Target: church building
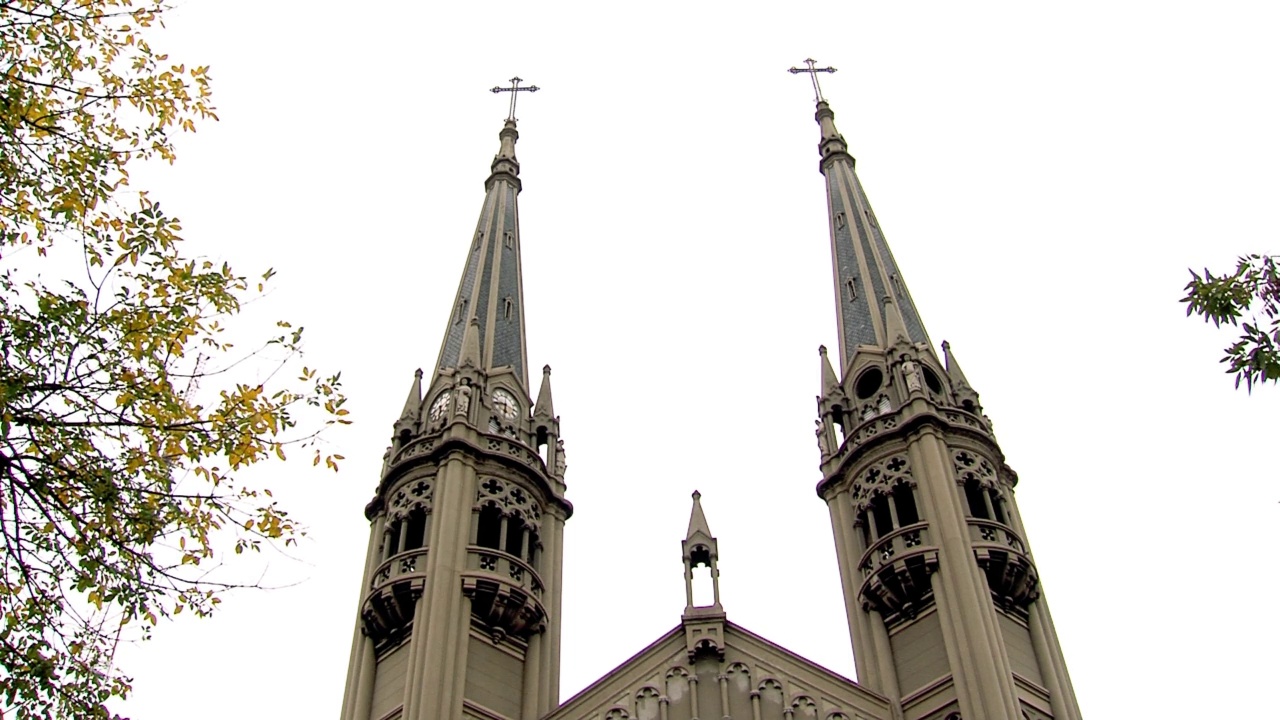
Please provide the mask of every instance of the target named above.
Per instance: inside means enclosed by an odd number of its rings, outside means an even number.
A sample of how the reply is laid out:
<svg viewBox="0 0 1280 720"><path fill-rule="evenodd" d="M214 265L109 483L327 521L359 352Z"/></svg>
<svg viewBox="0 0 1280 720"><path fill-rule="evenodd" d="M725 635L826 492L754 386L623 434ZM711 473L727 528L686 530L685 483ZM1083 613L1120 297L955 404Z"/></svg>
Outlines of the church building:
<svg viewBox="0 0 1280 720"><path fill-rule="evenodd" d="M819 348L818 444L821 476L816 495L829 509L858 680L840 676L730 621L719 599L717 544L696 491L683 547L687 604L677 626L562 704L559 689L564 526L574 511L566 495L564 447L552 398L550 367L531 378L527 366L517 198L521 190L514 102L520 81L512 81L512 110L501 131L482 207L434 367L416 373L393 431L376 494L364 510L371 527L341 720L1077 720L1081 717L1014 495L1018 475L1006 464L978 398L945 341L937 354L856 174L854 162L809 64L814 84L821 170L826 182L839 343L835 353ZM710 568L711 604L695 605L694 569Z"/></svg>

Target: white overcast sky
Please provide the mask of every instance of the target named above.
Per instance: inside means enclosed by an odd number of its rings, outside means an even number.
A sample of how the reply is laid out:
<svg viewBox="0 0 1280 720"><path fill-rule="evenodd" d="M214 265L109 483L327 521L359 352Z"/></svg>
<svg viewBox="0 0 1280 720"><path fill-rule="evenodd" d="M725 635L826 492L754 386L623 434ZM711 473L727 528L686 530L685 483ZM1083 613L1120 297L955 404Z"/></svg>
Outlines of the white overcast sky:
<svg viewBox="0 0 1280 720"><path fill-rule="evenodd" d="M684 602L679 547L695 487L720 542L723 600L731 620L849 677L854 670L827 512L814 493L818 457L813 432L819 344L836 342L829 244L809 81L784 72L809 56L840 69L823 83L862 180L934 341L950 340L1022 481L1016 492L1082 709L1088 718L1261 716L1279 668L1277 390L1235 391L1217 362L1230 335L1186 318L1178 301L1190 266L1227 269L1241 252L1280 251L1280 116L1276 3L865 3L472 3L184 0L155 44L188 64L211 64L221 121L182 141L179 164L135 177L183 219L192 253L230 261L243 273L277 268L276 290L245 319L286 317L307 327L310 364L342 372L356 424L329 439L348 458L337 476L298 460L258 472L311 531L292 559L272 552L265 582L285 589L232 594L213 620L182 619L120 654L137 690L119 709L138 720L337 716L368 530L362 512L414 369L434 364L507 103L486 91L517 73L543 91L520 99L521 223L531 369L550 363L569 458L569 497L577 509L566 530L562 698L567 698L676 624Z"/></svg>

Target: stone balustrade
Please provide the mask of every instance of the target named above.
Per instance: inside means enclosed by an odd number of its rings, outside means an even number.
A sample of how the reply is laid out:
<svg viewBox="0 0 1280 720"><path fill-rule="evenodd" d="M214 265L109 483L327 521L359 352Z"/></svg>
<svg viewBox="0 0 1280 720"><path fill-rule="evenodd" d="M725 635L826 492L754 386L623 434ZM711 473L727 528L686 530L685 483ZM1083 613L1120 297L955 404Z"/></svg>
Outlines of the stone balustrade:
<svg viewBox="0 0 1280 720"><path fill-rule="evenodd" d="M976 518L968 518L969 539L979 566L984 570L994 599L1005 608L1024 607L1039 596L1037 571L1027 551L1025 541L1012 529L998 522Z"/></svg>
<svg viewBox="0 0 1280 720"><path fill-rule="evenodd" d="M896 616L910 617L927 604L932 594L929 576L938 566L938 549L930 540L928 522L918 522L895 530L875 540L859 560L859 569L864 579L858 594L864 606L878 610L888 618Z"/></svg>

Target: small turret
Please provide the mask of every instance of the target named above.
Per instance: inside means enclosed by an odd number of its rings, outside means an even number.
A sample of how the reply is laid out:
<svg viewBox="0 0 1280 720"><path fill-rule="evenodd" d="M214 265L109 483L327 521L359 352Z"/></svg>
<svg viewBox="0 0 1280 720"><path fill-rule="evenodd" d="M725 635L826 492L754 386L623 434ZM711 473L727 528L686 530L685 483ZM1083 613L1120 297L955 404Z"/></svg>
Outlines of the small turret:
<svg viewBox="0 0 1280 720"><path fill-rule="evenodd" d="M555 419L550 379L551 373L551 367L548 365L544 365L543 372L543 376L533 412L535 419L540 419L551 420Z"/></svg>
<svg viewBox="0 0 1280 720"><path fill-rule="evenodd" d="M720 601L717 540L711 533L700 503L701 494L696 490L692 494L693 503L686 537L682 542L682 552L685 571L686 595L686 607L681 620L685 631L687 652L691 662L698 657L710 654L722 659L724 655L724 632L725 614ZM712 591L712 605L695 605L693 586L694 569L700 566L708 567Z"/></svg>
<svg viewBox="0 0 1280 720"><path fill-rule="evenodd" d="M979 416L983 414L978 394L973 389L967 380L958 362L952 354L950 343L944 340L941 345L945 361L945 368L957 403L962 409Z"/></svg>
<svg viewBox="0 0 1280 720"><path fill-rule="evenodd" d="M716 538L712 535L700 503L701 493L695 490L692 495L693 503L686 537L682 542L683 557L685 570L687 604L685 614L704 614L700 611L724 613L720 603L717 566L718 550ZM700 566L709 567L713 592L713 604L708 606L695 606L693 587L693 569Z"/></svg>
<svg viewBox="0 0 1280 720"><path fill-rule="evenodd" d="M840 385L829 359L826 346L822 344L819 348L820 361L821 393L824 398L832 394L833 391L839 391Z"/></svg>
<svg viewBox="0 0 1280 720"><path fill-rule="evenodd" d="M817 397L819 418L816 422L815 434L817 438L821 456L824 460L836 452L843 439L851 407L832 366L825 346L819 346L821 395Z"/></svg>
<svg viewBox="0 0 1280 720"><path fill-rule="evenodd" d="M533 413L534 441L550 474L562 481L567 467L563 442L560 437L560 428L559 419L555 414L551 386L551 367L544 364L543 375Z"/></svg>
<svg viewBox="0 0 1280 720"><path fill-rule="evenodd" d="M401 414L394 426L394 441L396 449L403 448L417 431L420 420L422 400L421 393L421 381L424 373L421 369L417 369Z"/></svg>

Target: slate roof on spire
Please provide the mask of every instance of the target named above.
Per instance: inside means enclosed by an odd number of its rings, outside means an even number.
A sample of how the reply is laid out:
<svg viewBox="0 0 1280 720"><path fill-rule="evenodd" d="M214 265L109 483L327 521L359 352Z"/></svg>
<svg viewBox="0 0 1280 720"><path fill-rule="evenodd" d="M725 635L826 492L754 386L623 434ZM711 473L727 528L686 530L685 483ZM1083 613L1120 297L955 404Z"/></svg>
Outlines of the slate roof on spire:
<svg viewBox="0 0 1280 720"><path fill-rule="evenodd" d="M524 321L517 197L521 187L515 149L518 134L515 121L507 120L499 134L500 148L491 165L491 172L485 182L486 194L467 255L451 315L445 329L436 370L459 367L465 354L464 343L470 329L475 333L476 365L487 371L509 366L523 386L528 383L526 344Z"/></svg>
<svg viewBox="0 0 1280 720"><path fill-rule="evenodd" d="M833 113L827 102L818 102L815 116L820 128L820 169L826 178L833 261L835 269L841 368L846 371L858 345L888 347L896 338L890 336L891 324L900 322L908 340L914 343L930 343L926 331L854 169L855 161L847 152L847 144L836 128ZM886 317L886 304L895 307L900 318ZM887 304L882 301L887 297L892 301Z"/></svg>

